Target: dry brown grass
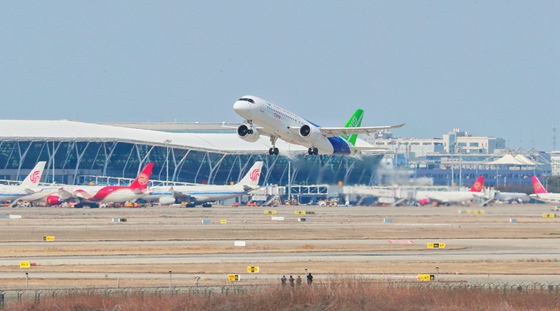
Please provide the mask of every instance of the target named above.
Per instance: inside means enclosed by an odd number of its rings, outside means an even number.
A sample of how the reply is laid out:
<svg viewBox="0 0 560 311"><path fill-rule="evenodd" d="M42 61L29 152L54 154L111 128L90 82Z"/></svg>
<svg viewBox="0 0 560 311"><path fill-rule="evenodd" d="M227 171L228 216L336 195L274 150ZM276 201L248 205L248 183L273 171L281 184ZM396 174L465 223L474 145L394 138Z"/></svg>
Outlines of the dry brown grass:
<svg viewBox="0 0 560 311"><path fill-rule="evenodd" d="M32 310L36 311L59 310L86 310L90 311L115 310L123 311L164 310L225 310L229 311L246 310L363 310L437 311L490 310L496 311L560 310L560 302L555 294L536 290L527 292L505 292L498 290L471 288L446 288L415 286L408 287L366 282L356 279L334 279L319 285L295 287L270 287L259 290L232 294L215 293L210 295L181 294L177 295L136 293L121 295L111 295L76 293L52 298L44 296L39 303L33 302L11 303L6 306L6 310L15 311Z"/></svg>

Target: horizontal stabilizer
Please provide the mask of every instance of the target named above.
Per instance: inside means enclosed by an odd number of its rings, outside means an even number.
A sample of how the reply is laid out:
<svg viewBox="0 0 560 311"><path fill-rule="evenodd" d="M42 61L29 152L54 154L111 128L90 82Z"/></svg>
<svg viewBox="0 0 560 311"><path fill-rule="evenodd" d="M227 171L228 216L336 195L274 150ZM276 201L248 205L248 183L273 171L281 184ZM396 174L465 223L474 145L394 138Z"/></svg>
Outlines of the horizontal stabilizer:
<svg viewBox="0 0 560 311"><path fill-rule="evenodd" d="M260 188L261 187L257 185L255 186L247 185L243 185L243 187L244 191L248 192L249 191L256 190Z"/></svg>

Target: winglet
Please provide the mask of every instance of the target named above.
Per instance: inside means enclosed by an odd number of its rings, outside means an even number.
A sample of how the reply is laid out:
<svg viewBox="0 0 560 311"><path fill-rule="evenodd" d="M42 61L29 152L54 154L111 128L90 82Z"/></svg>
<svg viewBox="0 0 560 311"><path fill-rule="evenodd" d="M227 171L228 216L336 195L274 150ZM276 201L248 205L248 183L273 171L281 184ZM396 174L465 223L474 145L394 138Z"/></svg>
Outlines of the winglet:
<svg viewBox="0 0 560 311"><path fill-rule="evenodd" d="M481 175L476 181L473 185L470 190L470 192L481 192L484 186L484 176Z"/></svg>
<svg viewBox="0 0 560 311"><path fill-rule="evenodd" d="M363 119L363 112L365 112L361 109L357 109L348 121L345 126L346 127L360 127ZM354 134L350 135L342 135L341 137L347 141L353 146L355 146L358 135L359 134Z"/></svg>
<svg viewBox="0 0 560 311"><path fill-rule="evenodd" d="M543 194L548 193L544 186L543 186L539 180L536 176L532 176L532 182L535 194Z"/></svg>
<svg viewBox="0 0 560 311"><path fill-rule="evenodd" d="M262 168L263 164L263 161L257 161L249 170L245 176L243 178L238 184L243 185L247 185L253 187L258 186Z"/></svg>
<svg viewBox="0 0 560 311"><path fill-rule="evenodd" d="M21 186L24 187L30 188L37 187L41 178L46 162L45 161L41 161L36 164L36 165L31 171L27 177L22 181Z"/></svg>
<svg viewBox="0 0 560 311"><path fill-rule="evenodd" d="M149 180L151 176L152 170L154 163L150 161L143 170L129 187L129 188L134 189L138 189L143 190L147 188Z"/></svg>

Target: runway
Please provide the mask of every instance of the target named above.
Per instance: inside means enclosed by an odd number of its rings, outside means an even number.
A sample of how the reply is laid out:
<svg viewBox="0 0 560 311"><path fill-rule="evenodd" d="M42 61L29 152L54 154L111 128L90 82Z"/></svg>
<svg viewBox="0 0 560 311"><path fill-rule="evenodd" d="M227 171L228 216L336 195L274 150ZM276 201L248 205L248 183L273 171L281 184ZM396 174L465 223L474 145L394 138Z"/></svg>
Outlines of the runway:
<svg viewBox="0 0 560 311"><path fill-rule="evenodd" d="M20 286L22 275L26 272L32 276L35 287L111 285L116 281L138 284L165 284L169 278L169 271L173 271L173 279L180 284L191 284L195 275L201 275L206 283L223 283L229 273L243 274L244 282L262 282L275 280L282 274L303 274L304 268L314 272L318 280L340 275L387 280L412 280L420 273L437 273L440 281L481 282L560 282L560 224L557 218L543 218L542 213L549 213L555 207L543 205L502 205L486 207L483 215L461 214L461 210L470 207L408 207L390 208L368 207L277 207L277 214L286 217L282 222L274 222L260 209L252 207L217 207L209 209L154 208L136 209L59 209L34 208L1 210L5 212L21 214L22 219L0 219L0 266L5 272L0 275L3 280L1 287ZM294 209L313 210L315 214L306 215L308 223L298 221L301 216L294 213ZM261 266L260 274L250 274L245 271L248 266ZM51 234L56 237L54 242L42 242L42 237ZM127 218L127 223L111 223L113 217ZM18 268L23 260L34 264L28 269ZM427 248L431 242L446 246L440 249ZM233 246L235 241L245 241L244 247ZM200 219L212 219L212 224L203 224ZM508 222L515 216L519 223ZM227 224L220 224L220 219L227 219ZM390 216L392 223L383 222ZM471 211L481 207L471 206Z"/></svg>

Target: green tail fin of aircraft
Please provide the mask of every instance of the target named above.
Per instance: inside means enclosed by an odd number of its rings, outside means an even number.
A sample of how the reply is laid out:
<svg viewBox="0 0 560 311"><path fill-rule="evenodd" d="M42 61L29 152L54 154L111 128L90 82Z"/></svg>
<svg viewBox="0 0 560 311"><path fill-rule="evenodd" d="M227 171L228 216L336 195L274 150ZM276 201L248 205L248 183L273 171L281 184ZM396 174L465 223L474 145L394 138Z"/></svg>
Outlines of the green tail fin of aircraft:
<svg viewBox="0 0 560 311"><path fill-rule="evenodd" d="M350 119L348 121L345 126L346 127L360 127L362 122L363 116L363 112L365 112L361 109L357 109ZM340 136L344 139L349 142L354 146L356 142L358 135L359 134L353 134L351 135L346 135Z"/></svg>

